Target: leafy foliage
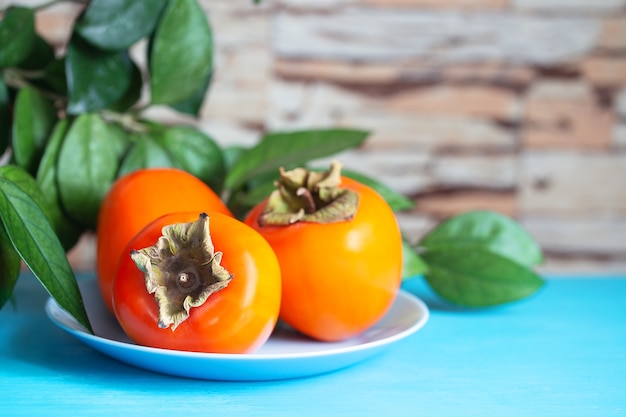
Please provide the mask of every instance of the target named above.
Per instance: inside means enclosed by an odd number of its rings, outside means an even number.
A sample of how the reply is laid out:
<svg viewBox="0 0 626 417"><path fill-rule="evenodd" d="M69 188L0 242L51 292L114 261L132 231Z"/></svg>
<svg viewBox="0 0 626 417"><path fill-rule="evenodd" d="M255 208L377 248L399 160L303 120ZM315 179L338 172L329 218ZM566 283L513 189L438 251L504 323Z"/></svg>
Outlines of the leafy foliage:
<svg viewBox="0 0 626 417"><path fill-rule="evenodd" d="M0 175L0 212L3 229L15 250L37 278L60 305L77 319L85 328L90 329L89 321L85 312L77 285L61 244L41 208L30 195L38 190L21 188L16 181L11 181L5 175ZM9 280L16 281L13 275ZM14 273L13 266L9 272Z"/></svg>
<svg viewBox="0 0 626 417"><path fill-rule="evenodd" d="M202 91L208 77L212 73L213 54L212 33L203 11L195 1L181 0L170 0L162 15L151 42L150 63L152 102L156 104L174 104L191 98L198 90Z"/></svg>
<svg viewBox="0 0 626 417"><path fill-rule="evenodd" d="M56 112L51 102L35 89L28 87L23 87L16 95L14 115L15 119L12 132L12 149L16 164L22 167L28 171L34 173L45 148L47 139L57 119Z"/></svg>
<svg viewBox="0 0 626 417"><path fill-rule="evenodd" d="M34 19L34 14L32 10L20 7L15 7L7 10L0 26L0 44L4 46L0 50L0 67L8 67L17 65L23 62L28 56L35 42Z"/></svg>
<svg viewBox="0 0 626 417"><path fill-rule="evenodd" d="M75 30L80 36L99 48L112 51L125 50L141 39L149 35L153 31L163 9L167 5L167 0L153 0L149 2L141 1L111 0L92 0L89 7L75 24Z"/></svg>
<svg viewBox="0 0 626 417"><path fill-rule="evenodd" d="M458 304L479 307L493 305L516 300L528 296L537 290L543 283L542 279L530 269L542 261L541 250L528 234L517 224L508 218L496 213L484 211L474 211L459 215L444 222L422 238L419 244L423 252L422 256L428 266L425 276L430 285L443 297Z"/></svg>
<svg viewBox="0 0 626 417"><path fill-rule="evenodd" d="M356 129L317 129L265 133L254 147L222 147L206 133L190 126L168 126L144 118L145 110L154 105L168 106L174 111L197 117L211 84L213 73L213 32L204 12L196 0L90 0L77 18L62 56L35 31L35 9L13 6L4 11L0 26L0 153L9 150L10 162L0 170L0 308L10 299L22 262L29 267L53 298L89 329L74 275L64 255L85 231L95 230L98 210L105 193L119 176L146 167L176 167L189 171L220 193L233 211L241 216L270 193L279 167L289 168L364 145L369 132ZM541 251L526 233L510 220L489 212L474 212L446 221L414 246L404 242L405 276L424 276L436 291L451 301L469 306L488 305L510 301L532 293L542 282L530 269L541 260ZM358 172L344 172L378 191L394 210L409 210L415 203L375 179ZM141 70L128 51L139 41L146 41L146 67Z"/></svg>
<svg viewBox="0 0 626 417"><path fill-rule="evenodd" d="M71 114L77 114L96 111L110 107L121 99L131 87L132 73L132 67L128 52L122 51L111 51L94 49L94 47L75 35L69 43L66 60L66 67L69 102L66 111Z"/></svg>

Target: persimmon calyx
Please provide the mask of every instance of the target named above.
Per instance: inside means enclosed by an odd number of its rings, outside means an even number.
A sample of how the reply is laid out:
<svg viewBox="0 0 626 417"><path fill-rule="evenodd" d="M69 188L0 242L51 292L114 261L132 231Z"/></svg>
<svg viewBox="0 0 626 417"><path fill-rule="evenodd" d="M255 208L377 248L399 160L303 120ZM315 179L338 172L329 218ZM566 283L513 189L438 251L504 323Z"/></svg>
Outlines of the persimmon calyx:
<svg viewBox="0 0 626 417"><path fill-rule="evenodd" d="M221 264L222 252L216 252L211 239L209 225L209 216L202 212L195 222L173 224L163 227L161 235L155 245L130 252L135 265L144 273L146 290L154 296L158 306L159 316L158 326L165 329L171 325L172 332L188 318L192 307L198 307L205 303L210 295L226 287L233 277Z"/></svg>
<svg viewBox="0 0 626 417"><path fill-rule="evenodd" d="M326 223L335 223L352 219L356 213L359 201L359 194L349 189L340 188L341 182L341 164L337 161L333 161L328 171L321 172L311 171L299 167L289 171L280 168L280 178L275 184L277 188L270 195L266 206L259 218L260 225L287 225L299 222Z"/></svg>

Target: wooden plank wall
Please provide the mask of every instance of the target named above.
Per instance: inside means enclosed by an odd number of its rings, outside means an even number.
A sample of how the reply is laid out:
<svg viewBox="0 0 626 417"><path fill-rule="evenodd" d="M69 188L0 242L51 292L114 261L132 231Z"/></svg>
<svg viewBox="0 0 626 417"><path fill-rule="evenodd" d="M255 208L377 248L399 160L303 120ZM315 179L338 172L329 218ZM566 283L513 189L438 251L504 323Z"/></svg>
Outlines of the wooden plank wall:
<svg viewBox="0 0 626 417"><path fill-rule="evenodd" d="M216 76L197 125L224 144L253 144L264 131L347 125L371 130L371 137L364 148L340 156L349 168L368 171L417 201L415 211L399 214L400 223L414 241L443 218L472 209L492 209L516 218L543 245L548 259L542 269L549 272L625 271L626 267L626 0L266 0L259 7L246 0L201 0L216 32ZM38 27L49 37L61 41L73 9L69 6L54 7L38 19ZM152 116L179 122L178 116L157 108ZM78 261L90 258L89 251L75 255Z"/></svg>

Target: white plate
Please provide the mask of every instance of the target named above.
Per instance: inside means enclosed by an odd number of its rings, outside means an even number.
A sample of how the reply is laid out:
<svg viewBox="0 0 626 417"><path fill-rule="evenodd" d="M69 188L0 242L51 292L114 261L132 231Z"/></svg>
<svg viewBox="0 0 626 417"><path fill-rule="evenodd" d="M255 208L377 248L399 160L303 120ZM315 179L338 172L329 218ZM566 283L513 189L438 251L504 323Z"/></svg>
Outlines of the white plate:
<svg viewBox="0 0 626 417"><path fill-rule="evenodd" d="M391 309L381 321L358 337L337 343L319 342L303 336L288 328L279 325L267 342L254 354L210 354L161 349L137 345L130 340L103 304L95 280L80 281L81 292L95 335L89 334L51 298L46 304L46 313L55 324L96 350L120 361L141 368L165 374L202 379L248 381L271 380L310 376L343 368L368 358L417 331L425 324L429 316L429 311L423 302L407 292L400 291Z"/></svg>

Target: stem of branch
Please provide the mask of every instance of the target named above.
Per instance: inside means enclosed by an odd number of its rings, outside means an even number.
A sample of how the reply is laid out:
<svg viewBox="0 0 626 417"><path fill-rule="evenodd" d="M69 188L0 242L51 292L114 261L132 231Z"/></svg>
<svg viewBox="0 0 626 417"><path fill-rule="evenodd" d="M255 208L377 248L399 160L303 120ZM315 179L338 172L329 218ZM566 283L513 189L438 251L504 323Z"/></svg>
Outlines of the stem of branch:
<svg viewBox="0 0 626 417"><path fill-rule="evenodd" d="M139 133L146 133L148 130L147 126L137 121L135 117L130 114L125 114L119 113L109 110L102 110L100 113L102 117L106 120L115 122L121 125L125 129L132 132Z"/></svg>
<svg viewBox="0 0 626 417"><path fill-rule="evenodd" d="M49 0L45 2L31 8L35 11L39 11L45 9L59 3L66 2L75 3L86 4L88 0Z"/></svg>
<svg viewBox="0 0 626 417"><path fill-rule="evenodd" d="M53 100L67 101L67 97L64 96L49 90L44 89L29 82L21 75L20 71L13 69L7 69L2 72L2 77L7 85L13 87L17 89L28 87L38 90L41 94L50 99Z"/></svg>

